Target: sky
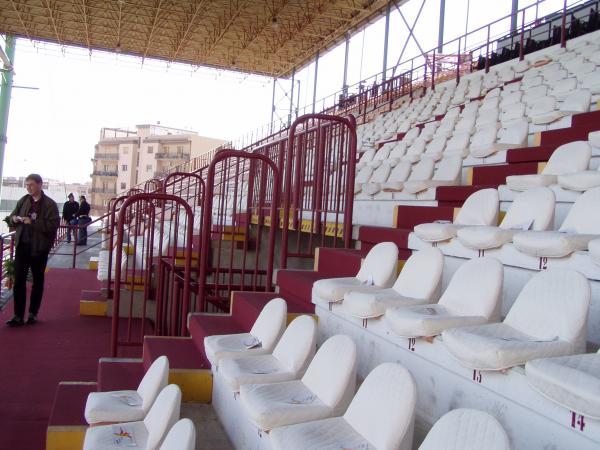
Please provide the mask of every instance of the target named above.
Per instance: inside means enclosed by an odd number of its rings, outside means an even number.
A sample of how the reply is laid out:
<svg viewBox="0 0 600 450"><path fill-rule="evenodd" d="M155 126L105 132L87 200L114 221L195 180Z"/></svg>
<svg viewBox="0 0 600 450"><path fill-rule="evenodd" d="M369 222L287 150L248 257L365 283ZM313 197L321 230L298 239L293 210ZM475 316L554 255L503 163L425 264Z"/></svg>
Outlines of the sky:
<svg viewBox="0 0 600 450"><path fill-rule="evenodd" d="M119 127L134 129L136 124L159 122L163 125L193 130L204 136L232 140L245 136L255 136L255 130L270 122L273 82L270 78L205 68L196 69L190 66L152 61L115 54L71 48L19 39L16 47L14 85L38 88L34 89L14 88L12 93L3 176L21 176L33 172L65 182L88 182L92 168L91 160L102 127ZM470 31L510 13L512 0L446 0L445 42L465 33L465 25ZM347 85L351 86L382 71L385 22L384 17L350 39ZM345 47L343 43L320 58L317 85L317 111L330 104L342 86ZM423 50L428 51L437 46L439 0L427 0L414 33ZM395 65L410 33L397 10L393 9L390 19L388 67ZM295 100L299 99L300 111L311 111L314 86L314 62L297 72ZM276 118L287 119L289 100L284 94L291 84L290 80L282 80L276 84ZM412 25L423 0L411 0L400 8L407 22ZM547 0L538 6L540 16L562 8L563 0ZM407 60L420 54L419 47L409 38L402 60ZM492 34L508 29L508 20L497 23ZM456 53L457 42L444 47L444 53ZM520 0L520 7L534 4L536 0ZM482 38L480 33L470 38L473 42ZM533 7L526 17L535 12Z"/></svg>

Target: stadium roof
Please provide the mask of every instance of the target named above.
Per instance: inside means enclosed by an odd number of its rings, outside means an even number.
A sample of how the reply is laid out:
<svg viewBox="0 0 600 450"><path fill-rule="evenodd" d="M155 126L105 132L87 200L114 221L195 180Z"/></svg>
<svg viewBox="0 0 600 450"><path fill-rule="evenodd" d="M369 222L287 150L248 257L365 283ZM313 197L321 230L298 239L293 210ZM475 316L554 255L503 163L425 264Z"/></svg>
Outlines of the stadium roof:
<svg viewBox="0 0 600 450"><path fill-rule="evenodd" d="M294 67L299 68L309 63L318 51L323 51L344 40L347 33L353 33L386 13L387 0L60 0L0 0L0 33L8 33L30 39L83 47L93 50L115 51L137 56L280 77L288 76ZM399 5L407 0L398 0Z"/></svg>

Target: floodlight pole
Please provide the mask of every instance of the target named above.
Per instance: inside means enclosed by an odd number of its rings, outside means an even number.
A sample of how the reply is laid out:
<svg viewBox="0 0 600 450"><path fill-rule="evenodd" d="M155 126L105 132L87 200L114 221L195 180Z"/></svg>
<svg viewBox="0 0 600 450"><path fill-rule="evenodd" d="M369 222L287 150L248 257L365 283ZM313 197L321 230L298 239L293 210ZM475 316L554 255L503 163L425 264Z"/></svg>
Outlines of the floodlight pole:
<svg viewBox="0 0 600 450"><path fill-rule="evenodd" d="M388 54L388 48L389 32L390 18L391 6L391 2L388 2L387 6L386 15L385 27L384 44L383 64L382 75L382 82L386 81L387 62Z"/></svg>
<svg viewBox="0 0 600 450"><path fill-rule="evenodd" d="M13 83L13 73L15 49L15 38L11 35L6 35L6 40L5 53L10 62L10 66L7 71L1 72L2 80L0 87L0 199L1 197L1 182L3 174L3 166L5 151L7 140L7 129L9 112L10 106L11 94Z"/></svg>

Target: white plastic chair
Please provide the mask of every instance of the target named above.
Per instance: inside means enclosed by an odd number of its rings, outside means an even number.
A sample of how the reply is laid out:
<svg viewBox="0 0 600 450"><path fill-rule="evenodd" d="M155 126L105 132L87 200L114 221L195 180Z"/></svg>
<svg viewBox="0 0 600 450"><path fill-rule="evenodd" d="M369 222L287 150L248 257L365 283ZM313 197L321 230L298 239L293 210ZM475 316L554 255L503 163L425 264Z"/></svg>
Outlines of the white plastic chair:
<svg viewBox="0 0 600 450"><path fill-rule="evenodd" d="M591 295L590 282L582 275L573 269L548 269L535 274L524 287L502 323L498 323L451 329L443 332L442 337L447 350L467 367L479 370L501 370L523 364L532 359L573 354L585 351L588 313Z"/></svg>
<svg viewBox="0 0 600 450"><path fill-rule="evenodd" d="M412 168L412 164L407 161L403 161L394 167L394 168L390 173L386 182L381 183L380 190L387 192L398 192L402 191L404 183L410 175Z"/></svg>
<svg viewBox="0 0 600 450"><path fill-rule="evenodd" d="M325 341L316 354L301 380L267 384L245 384L240 387L240 399L248 418L261 430L270 430L282 426L334 417L342 414L348 406L355 391L356 377L356 361L357 353L355 344L347 335L336 335Z"/></svg>
<svg viewBox="0 0 600 450"><path fill-rule="evenodd" d="M239 333L235 334L206 336L204 339L204 347L207 358L213 366L218 364L219 360L226 357L256 355L270 353L283 333L287 323L287 304L285 300L281 298L274 298L264 306L252 327L249 333Z"/></svg>
<svg viewBox="0 0 600 450"><path fill-rule="evenodd" d="M252 383L268 383L286 381L296 379L303 375L310 361L314 355L317 337L316 323L312 317L304 315L296 318L292 321L277 344L272 354L244 357L225 358L221 360L218 370L220 375L227 382L234 392L238 392L241 385Z"/></svg>
<svg viewBox="0 0 600 450"><path fill-rule="evenodd" d="M196 431L193 423L190 419L184 418L175 423L175 424L168 433L159 449L161 450L195 450L196 444Z"/></svg>
<svg viewBox="0 0 600 450"><path fill-rule="evenodd" d="M303 450L308 448L319 449L363 448L372 447L381 450L411 450L414 430L414 412L416 401L416 386L411 374L399 364L385 363L378 366L366 377L343 416L276 428L270 432L270 439L274 450Z"/></svg>
<svg viewBox="0 0 600 450"><path fill-rule="evenodd" d="M132 435L137 448L148 450L154 450L158 449L166 434L178 420L180 415L181 391L177 385L170 384L161 391L153 405L143 421L139 421L92 427L87 429L82 450L101 450L122 448L128 445L116 444L115 439L120 438L114 434L124 432ZM120 436L124 444L131 441L125 436Z"/></svg>
<svg viewBox="0 0 600 450"><path fill-rule="evenodd" d="M484 257L470 260L460 266L453 276L438 303L399 308L386 312L385 317L391 330L402 337L431 337L439 334L446 329L463 326L481 324L491 321L499 320L500 316L501 297L503 278L503 266L497 259Z"/></svg>
<svg viewBox="0 0 600 450"><path fill-rule="evenodd" d="M167 386L169 371L169 362L167 356L160 356L153 363L147 371L136 390L101 392L93 392L89 394L86 403L84 415L88 424L96 424L106 422L127 422L143 420L154 403L161 390Z"/></svg>
<svg viewBox="0 0 600 450"><path fill-rule="evenodd" d="M442 159L439 163L438 167L433 175L430 179L408 179L404 184L403 192L411 194L417 194L430 188L444 186L451 186L460 184L460 179L463 159L459 156L450 156Z"/></svg>

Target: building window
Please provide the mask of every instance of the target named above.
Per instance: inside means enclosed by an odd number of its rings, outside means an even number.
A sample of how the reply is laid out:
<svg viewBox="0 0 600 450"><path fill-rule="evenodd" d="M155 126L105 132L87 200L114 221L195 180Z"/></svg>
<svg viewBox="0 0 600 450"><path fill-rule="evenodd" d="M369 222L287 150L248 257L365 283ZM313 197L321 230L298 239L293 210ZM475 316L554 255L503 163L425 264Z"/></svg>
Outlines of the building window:
<svg viewBox="0 0 600 450"><path fill-rule="evenodd" d="M163 151L166 153L168 153L170 149L171 148L167 145L164 145L163 147Z"/></svg>
<svg viewBox="0 0 600 450"><path fill-rule="evenodd" d="M153 168L152 164L148 164L147 166L146 164L146 171L148 172L152 171L152 166Z"/></svg>
<svg viewBox="0 0 600 450"><path fill-rule="evenodd" d="M129 154L129 147L123 147L123 154Z"/></svg>
<svg viewBox="0 0 600 450"><path fill-rule="evenodd" d="M125 182L121 182L120 186L122 190L126 189L126 184Z"/></svg>
<svg viewBox="0 0 600 450"><path fill-rule="evenodd" d="M177 146L177 152L178 154L182 154L183 152L183 146Z"/></svg>
<svg viewBox="0 0 600 450"><path fill-rule="evenodd" d="M147 151L148 154L152 154L154 149L153 150L153 146L148 146Z"/></svg>
<svg viewBox="0 0 600 450"><path fill-rule="evenodd" d="M124 172L128 170L128 166L126 165L122 165L122 171Z"/></svg>

